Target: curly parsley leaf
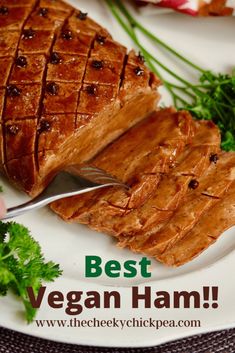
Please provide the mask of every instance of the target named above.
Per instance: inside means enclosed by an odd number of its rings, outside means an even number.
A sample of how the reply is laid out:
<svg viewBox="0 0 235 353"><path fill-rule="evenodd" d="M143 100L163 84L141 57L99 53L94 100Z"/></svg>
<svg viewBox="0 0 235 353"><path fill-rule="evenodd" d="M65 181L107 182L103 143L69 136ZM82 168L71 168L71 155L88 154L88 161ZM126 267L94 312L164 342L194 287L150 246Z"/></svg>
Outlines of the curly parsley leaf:
<svg viewBox="0 0 235 353"><path fill-rule="evenodd" d="M233 134L229 131L228 130L225 134L221 145L222 145L222 148L226 151L235 151L235 138Z"/></svg>
<svg viewBox="0 0 235 353"><path fill-rule="evenodd" d="M200 76L200 81L202 84L201 88L204 94L196 95L195 103L183 106L184 109L188 109L197 119L207 119L212 120L220 127L222 139L221 147L227 151L235 151L235 82L234 69L232 75L214 74L211 72L206 72Z"/></svg>
<svg viewBox="0 0 235 353"><path fill-rule="evenodd" d="M62 272L58 265L50 261L46 262L42 253L39 243L33 239L28 229L22 225L14 222L10 222L6 223L0 222L0 295L6 295L10 289L11 290L22 299L25 308L26 318L28 323L32 321L36 314L36 310L32 307L27 294L27 287L32 287L35 293L37 293L43 281L52 281L63 273Z"/></svg>

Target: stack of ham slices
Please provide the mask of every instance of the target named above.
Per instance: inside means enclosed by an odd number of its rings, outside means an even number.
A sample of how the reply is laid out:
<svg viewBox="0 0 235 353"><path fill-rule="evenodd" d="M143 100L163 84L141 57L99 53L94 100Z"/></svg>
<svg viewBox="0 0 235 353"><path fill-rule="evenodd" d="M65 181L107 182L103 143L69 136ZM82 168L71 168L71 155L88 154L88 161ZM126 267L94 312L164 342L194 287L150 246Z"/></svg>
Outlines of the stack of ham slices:
<svg viewBox="0 0 235 353"><path fill-rule="evenodd" d="M167 265L174 266L179 266L189 261L199 254L215 241L221 233L235 223L235 153L227 153L220 151L220 134L216 126L210 121L194 121L187 112L177 112L173 109L165 109L154 113L148 118L127 132L120 138L98 155L92 162L96 166L104 169L117 177L130 186L130 190L121 190L114 187L77 197L58 201L52 205L52 209L60 215L66 221L86 224L93 229L107 233L115 237L120 247L127 247L134 251L152 256Z"/></svg>

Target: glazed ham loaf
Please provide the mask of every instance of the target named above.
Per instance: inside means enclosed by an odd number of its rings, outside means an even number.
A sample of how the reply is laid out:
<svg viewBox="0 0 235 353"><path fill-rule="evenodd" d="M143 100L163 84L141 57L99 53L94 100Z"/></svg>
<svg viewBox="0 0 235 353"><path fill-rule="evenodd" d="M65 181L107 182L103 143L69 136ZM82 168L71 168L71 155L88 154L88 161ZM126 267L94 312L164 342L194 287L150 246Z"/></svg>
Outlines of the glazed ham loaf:
<svg viewBox="0 0 235 353"><path fill-rule="evenodd" d="M126 48L114 41L107 31L90 19L87 15L58 0L17 0L1 0L0 5L0 109L1 123L0 162L1 168L5 174L21 188L31 195L37 195L58 170L71 163L78 163L91 158L116 138L154 110L159 97L156 91L159 81L145 66L143 57L132 52L128 54Z"/></svg>
<svg viewBox="0 0 235 353"><path fill-rule="evenodd" d="M51 208L66 221L82 223L98 231L102 231L116 238L118 245L151 256L169 266L179 266L191 260L216 240L223 231L235 224L235 185L235 153L220 152L220 134L218 128L210 121L194 121L189 113L171 108L156 111L156 104L159 98L156 89L160 82L145 66L143 57L115 42L105 29L93 21L84 13L59 0L0 0L0 170L19 187L33 196L39 194L57 171L69 165L86 161L108 172L129 185L129 190L111 187L52 203Z"/></svg>

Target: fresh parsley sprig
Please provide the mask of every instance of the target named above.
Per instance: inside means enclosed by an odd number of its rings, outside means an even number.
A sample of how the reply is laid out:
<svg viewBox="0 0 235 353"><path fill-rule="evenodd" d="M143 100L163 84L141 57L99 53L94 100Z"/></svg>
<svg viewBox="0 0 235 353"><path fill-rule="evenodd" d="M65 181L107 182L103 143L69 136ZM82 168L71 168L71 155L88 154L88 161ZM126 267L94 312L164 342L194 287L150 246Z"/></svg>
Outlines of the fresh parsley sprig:
<svg viewBox="0 0 235 353"><path fill-rule="evenodd" d="M105 0L114 16L123 28L143 54L150 69L159 76L172 96L173 101L176 108L189 110L195 118L202 119L213 120L219 127L221 131L222 139L221 147L225 150L229 151L231 150L235 151L235 72L233 71L231 75L223 74L216 74L210 71L205 70L182 55L154 34L144 27L141 23L137 21L123 4L121 0ZM147 38L173 55L199 73L199 80L198 84L193 84L177 74L159 60L143 46L138 37L138 32L141 32ZM164 78L160 70L164 71L176 80L177 84L171 82Z"/></svg>
<svg viewBox="0 0 235 353"><path fill-rule="evenodd" d="M43 281L52 281L56 278L61 275L62 271L60 270L58 265L50 261L49 262L45 262L39 243L33 239L28 229L22 225L14 222L10 222L6 223L0 222L0 295L6 295L9 290L13 290L13 292L21 298L25 308L26 318L29 324L32 321L36 313L36 309L32 308L27 293L27 287L32 287L36 295Z"/></svg>

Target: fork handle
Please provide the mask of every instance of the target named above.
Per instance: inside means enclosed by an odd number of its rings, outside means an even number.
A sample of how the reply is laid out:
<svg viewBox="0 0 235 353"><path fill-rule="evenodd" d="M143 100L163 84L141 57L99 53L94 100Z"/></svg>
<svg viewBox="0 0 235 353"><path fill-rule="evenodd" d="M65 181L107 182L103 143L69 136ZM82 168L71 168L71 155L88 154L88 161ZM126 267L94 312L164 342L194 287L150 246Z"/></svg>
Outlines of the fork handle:
<svg viewBox="0 0 235 353"><path fill-rule="evenodd" d="M5 220L10 219L23 214L44 206L48 203L47 202L46 200L42 200L37 202L35 202L35 199L34 199L25 203L14 207L8 208L6 213L2 220Z"/></svg>
<svg viewBox="0 0 235 353"><path fill-rule="evenodd" d="M47 205L62 198L69 197L76 195L76 196L85 193L109 186L111 186L114 184L106 184L89 187L83 187L79 190L64 193L64 194L48 196L46 188L43 192L33 199L27 202L14 207L8 208L6 213L5 216L0 220L5 220L10 219L14 217L19 216L23 214L37 209Z"/></svg>

